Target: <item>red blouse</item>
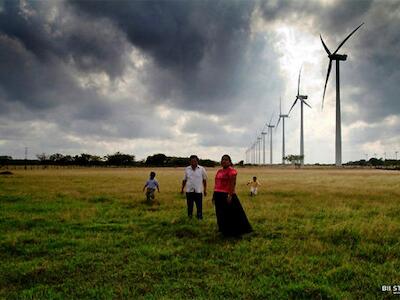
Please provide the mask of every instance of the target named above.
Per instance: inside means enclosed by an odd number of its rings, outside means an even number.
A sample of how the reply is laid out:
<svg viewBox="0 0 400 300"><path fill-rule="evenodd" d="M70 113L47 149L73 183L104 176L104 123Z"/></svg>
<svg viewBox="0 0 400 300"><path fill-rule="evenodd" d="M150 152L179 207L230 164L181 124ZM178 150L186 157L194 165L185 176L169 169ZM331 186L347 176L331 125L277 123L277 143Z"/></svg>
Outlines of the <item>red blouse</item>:
<svg viewBox="0 0 400 300"><path fill-rule="evenodd" d="M229 190L231 189L231 182L236 175L237 175L237 171L231 167L227 167L229 168L218 170L215 177L215 184L214 191L219 192L234 193L234 189L233 191Z"/></svg>

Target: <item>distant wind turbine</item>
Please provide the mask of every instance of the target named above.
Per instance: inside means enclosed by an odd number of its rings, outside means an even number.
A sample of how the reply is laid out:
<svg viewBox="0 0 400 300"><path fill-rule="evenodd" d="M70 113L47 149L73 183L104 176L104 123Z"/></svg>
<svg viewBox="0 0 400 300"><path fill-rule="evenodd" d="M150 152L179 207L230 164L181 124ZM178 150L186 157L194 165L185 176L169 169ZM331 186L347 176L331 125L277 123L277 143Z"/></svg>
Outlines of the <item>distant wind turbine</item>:
<svg viewBox="0 0 400 300"><path fill-rule="evenodd" d="M288 116L299 99L300 103L301 110L300 127L300 151L301 161L301 165L304 165L304 138L303 119L303 104L304 104L311 108L311 106L304 100L308 99L308 95L300 95L300 86L301 72L301 68L300 68L298 80L298 89L295 101L289 111Z"/></svg>
<svg viewBox="0 0 400 300"><path fill-rule="evenodd" d="M273 162L273 151L272 142L273 144L272 135L272 131L273 133L272 129L276 126L274 125L272 125L272 120L273 116L271 116L270 122L267 124L265 125L268 127L270 138L270 164L274 163Z"/></svg>
<svg viewBox="0 0 400 300"><path fill-rule="evenodd" d="M262 137L263 147L263 163L265 166L265 135L268 133L263 130L261 133Z"/></svg>
<svg viewBox="0 0 400 300"><path fill-rule="evenodd" d="M280 101L280 112L277 124L276 123L276 128L278 128L279 123L282 118L282 164L285 164L285 118L289 117L288 114L282 114L282 107L281 98Z"/></svg>
<svg viewBox="0 0 400 300"><path fill-rule="evenodd" d="M347 36L339 45L336 50L332 54L324 42L320 34L320 38L324 48L328 55L329 61L326 79L324 87L322 102L322 108L323 108L326 89L332 65L332 61L335 60L336 62L336 130L335 153L335 160L336 166L342 166L342 152L341 129L341 119L340 96L340 72L339 65L340 61L344 61L347 59L347 55L336 54L338 51L344 44L364 23L362 23Z"/></svg>
<svg viewBox="0 0 400 300"><path fill-rule="evenodd" d="M256 156L257 154L255 144L254 142L252 145L252 159L253 157L252 162L254 164L256 164Z"/></svg>

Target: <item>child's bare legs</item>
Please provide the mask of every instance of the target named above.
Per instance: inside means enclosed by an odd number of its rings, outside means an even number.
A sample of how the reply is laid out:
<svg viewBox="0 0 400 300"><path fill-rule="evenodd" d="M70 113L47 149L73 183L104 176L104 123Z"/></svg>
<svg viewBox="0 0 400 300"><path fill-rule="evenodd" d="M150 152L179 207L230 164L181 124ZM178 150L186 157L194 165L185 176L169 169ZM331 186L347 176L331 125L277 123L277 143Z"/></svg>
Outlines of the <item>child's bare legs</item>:
<svg viewBox="0 0 400 300"><path fill-rule="evenodd" d="M146 192L146 200L147 204L152 204L155 197L155 189L152 189L148 188Z"/></svg>

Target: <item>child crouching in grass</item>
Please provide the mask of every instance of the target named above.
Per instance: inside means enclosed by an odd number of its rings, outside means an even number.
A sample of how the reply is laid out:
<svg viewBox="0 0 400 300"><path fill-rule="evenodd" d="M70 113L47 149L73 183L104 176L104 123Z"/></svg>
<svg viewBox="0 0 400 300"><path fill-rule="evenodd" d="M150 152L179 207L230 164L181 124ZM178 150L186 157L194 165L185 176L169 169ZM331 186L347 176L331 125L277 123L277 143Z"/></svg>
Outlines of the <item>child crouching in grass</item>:
<svg viewBox="0 0 400 300"><path fill-rule="evenodd" d="M144 188L143 186L143 190L144 192L146 188L146 200L147 204L152 204L155 198L155 191L157 188L158 192L160 192L159 187L159 185L156 179L155 178L156 174L155 172L151 172L150 174L150 178L146 181Z"/></svg>

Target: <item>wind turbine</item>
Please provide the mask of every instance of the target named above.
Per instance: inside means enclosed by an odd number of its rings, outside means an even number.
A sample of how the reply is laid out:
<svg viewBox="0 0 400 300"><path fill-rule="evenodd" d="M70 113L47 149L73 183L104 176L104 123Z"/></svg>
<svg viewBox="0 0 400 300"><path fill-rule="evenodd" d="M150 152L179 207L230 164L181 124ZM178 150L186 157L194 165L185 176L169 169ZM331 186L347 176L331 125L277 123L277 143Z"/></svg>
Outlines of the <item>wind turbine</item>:
<svg viewBox="0 0 400 300"><path fill-rule="evenodd" d="M265 166L265 135L268 133L266 132L263 130L262 129L261 136L262 134L263 149L263 163Z"/></svg>
<svg viewBox="0 0 400 300"><path fill-rule="evenodd" d="M301 70L301 68L300 68L298 80L298 89L295 101L289 111L288 116L299 99L300 103L301 110L300 127L300 151L301 161L301 165L304 165L304 137L303 118L303 104L304 104L311 108L311 106L304 100L309 98L308 97L307 95L300 95L300 91L299 93L300 88Z"/></svg>
<svg viewBox="0 0 400 300"><path fill-rule="evenodd" d="M322 35L319 35L324 48L328 55L329 61L326 79L324 89L322 101L322 109L324 102L324 98L329 77L332 65L332 61L335 60L336 62L336 129L335 152L335 162L338 167L342 165L342 152L341 129L341 117L340 94L340 72L339 65L340 61L344 61L347 59L347 55L336 54L339 50L344 44L364 23L362 23L347 36L339 45L336 50L332 54L322 39Z"/></svg>
<svg viewBox="0 0 400 300"><path fill-rule="evenodd" d="M260 166L261 162L261 140L262 140L261 136L259 136L257 137L258 149L258 163Z"/></svg>
<svg viewBox="0 0 400 300"><path fill-rule="evenodd" d="M279 123L282 118L282 121L282 157L282 164L285 164L285 128L285 118L289 117L289 115L287 114L282 114L282 110L281 99L280 100L280 112L277 124L276 123L276 128L278 128Z"/></svg>
<svg viewBox="0 0 400 300"><path fill-rule="evenodd" d="M273 152L272 148L273 150L272 143L273 143L272 136L272 130L275 126L276 125L272 125L272 120L273 116L271 116L270 122L267 124L265 125L269 128L268 129L270 136L270 163L272 166L273 160Z"/></svg>
<svg viewBox="0 0 400 300"><path fill-rule="evenodd" d="M253 164L256 164L257 150L255 146L256 143L254 142L252 146L253 158Z"/></svg>

